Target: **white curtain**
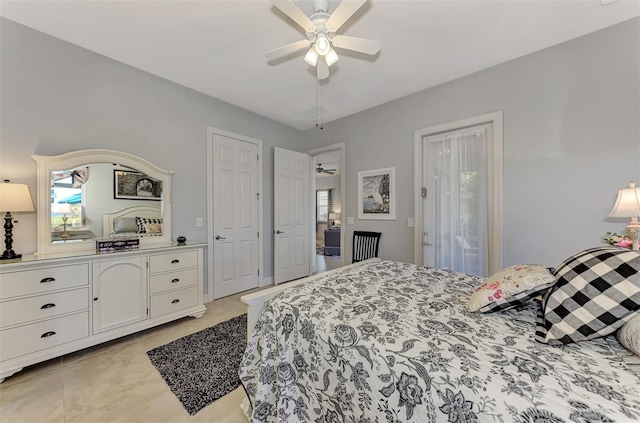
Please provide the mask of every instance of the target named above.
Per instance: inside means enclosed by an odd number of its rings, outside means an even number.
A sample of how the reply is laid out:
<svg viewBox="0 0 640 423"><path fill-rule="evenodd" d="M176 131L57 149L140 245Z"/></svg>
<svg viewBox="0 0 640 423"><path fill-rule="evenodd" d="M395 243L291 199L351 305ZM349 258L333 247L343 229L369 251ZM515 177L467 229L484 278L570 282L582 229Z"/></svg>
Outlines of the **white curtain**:
<svg viewBox="0 0 640 423"><path fill-rule="evenodd" d="M427 264L438 268L447 269L485 277L488 266L487 215L487 189L486 126L482 125L423 138L427 187L427 206L426 211L428 254Z"/></svg>

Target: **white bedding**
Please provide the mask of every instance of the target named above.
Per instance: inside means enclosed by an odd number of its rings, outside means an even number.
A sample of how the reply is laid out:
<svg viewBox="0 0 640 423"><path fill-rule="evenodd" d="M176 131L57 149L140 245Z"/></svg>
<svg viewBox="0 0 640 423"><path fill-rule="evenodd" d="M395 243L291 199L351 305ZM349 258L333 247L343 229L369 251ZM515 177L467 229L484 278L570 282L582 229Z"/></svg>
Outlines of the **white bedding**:
<svg viewBox="0 0 640 423"><path fill-rule="evenodd" d="M503 312L484 315L466 312L465 306L470 294L480 279L466 275L415 266L411 264L383 261L363 265L292 288L272 300L260 317L249 342L240 370L240 377L253 407L252 422L313 422L428 422L432 421L455 422L549 422L640 421L640 379L623 360L631 355L613 337L556 347L534 342L536 303Z"/></svg>

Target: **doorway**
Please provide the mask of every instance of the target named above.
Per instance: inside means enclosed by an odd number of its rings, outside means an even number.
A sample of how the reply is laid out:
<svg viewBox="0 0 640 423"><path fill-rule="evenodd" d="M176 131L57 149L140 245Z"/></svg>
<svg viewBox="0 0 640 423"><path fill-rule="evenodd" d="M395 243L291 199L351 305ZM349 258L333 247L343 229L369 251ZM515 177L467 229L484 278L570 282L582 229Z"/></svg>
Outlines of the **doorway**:
<svg viewBox="0 0 640 423"><path fill-rule="evenodd" d="M346 220L345 215L344 162L344 143L338 143L310 151L313 169L312 173L315 177L315 184L312 183L312 210L312 222L316 222L312 227L312 249L311 260L313 273L321 273L344 265L345 245L345 228L343 224Z"/></svg>
<svg viewBox="0 0 640 423"><path fill-rule="evenodd" d="M415 131L415 149L416 223L414 237L414 258L416 263L481 276L491 275L502 267L502 113L498 112Z"/></svg>

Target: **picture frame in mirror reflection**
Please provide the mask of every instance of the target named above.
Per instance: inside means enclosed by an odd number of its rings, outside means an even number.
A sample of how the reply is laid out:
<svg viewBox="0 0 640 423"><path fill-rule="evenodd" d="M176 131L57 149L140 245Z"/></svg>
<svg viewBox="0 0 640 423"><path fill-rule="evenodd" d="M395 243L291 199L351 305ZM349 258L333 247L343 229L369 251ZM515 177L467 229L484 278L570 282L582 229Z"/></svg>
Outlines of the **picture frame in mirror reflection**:
<svg viewBox="0 0 640 423"><path fill-rule="evenodd" d="M146 200L153 200L158 201L162 199L162 182L152 178L143 173L129 170L116 169L114 172L114 199L121 199Z"/></svg>

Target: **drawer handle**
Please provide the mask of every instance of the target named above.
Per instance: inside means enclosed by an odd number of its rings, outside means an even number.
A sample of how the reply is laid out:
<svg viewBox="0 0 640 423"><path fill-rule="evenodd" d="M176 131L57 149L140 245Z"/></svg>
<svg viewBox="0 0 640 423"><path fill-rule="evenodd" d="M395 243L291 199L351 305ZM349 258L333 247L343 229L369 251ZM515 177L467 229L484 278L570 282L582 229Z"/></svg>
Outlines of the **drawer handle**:
<svg viewBox="0 0 640 423"><path fill-rule="evenodd" d="M48 278L44 278L39 282L42 283L55 282L55 278L51 277L46 277Z"/></svg>
<svg viewBox="0 0 640 423"><path fill-rule="evenodd" d="M178 259L175 259L171 261L171 264L176 264L180 262Z"/></svg>
<svg viewBox="0 0 640 423"><path fill-rule="evenodd" d="M52 331L48 332L47 332L41 335L41 338L44 338L52 336L56 334L56 332Z"/></svg>
<svg viewBox="0 0 640 423"><path fill-rule="evenodd" d="M52 303L48 303L41 306L41 309L48 309L56 306Z"/></svg>
<svg viewBox="0 0 640 423"><path fill-rule="evenodd" d="M172 304L176 304L177 303L181 301L178 299L174 299L172 302Z"/></svg>
<svg viewBox="0 0 640 423"><path fill-rule="evenodd" d="M171 283L176 283L180 281L180 279L176 278L172 280Z"/></svg>

